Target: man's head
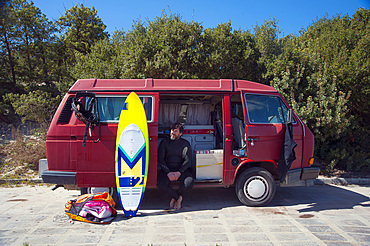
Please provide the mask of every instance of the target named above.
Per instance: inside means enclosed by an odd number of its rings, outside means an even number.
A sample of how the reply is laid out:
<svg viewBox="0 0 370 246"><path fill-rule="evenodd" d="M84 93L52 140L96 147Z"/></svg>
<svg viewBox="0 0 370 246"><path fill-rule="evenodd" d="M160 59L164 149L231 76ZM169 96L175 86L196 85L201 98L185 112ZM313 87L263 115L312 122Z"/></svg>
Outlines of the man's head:
<svg viewBox="0 0 370 246"><path fill-rule="evenodd" d="M177 140L182 136L184 129L183 124L179 123L175 123L170 126L171 133L170 134L170 139L173 140Z"/></svg>

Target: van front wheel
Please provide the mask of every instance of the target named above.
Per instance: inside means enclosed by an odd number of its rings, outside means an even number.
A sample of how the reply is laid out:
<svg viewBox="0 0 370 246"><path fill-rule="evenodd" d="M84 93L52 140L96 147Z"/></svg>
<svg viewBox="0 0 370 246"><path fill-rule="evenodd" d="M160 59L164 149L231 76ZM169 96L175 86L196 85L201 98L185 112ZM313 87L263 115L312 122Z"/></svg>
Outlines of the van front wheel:
<svg viewBox="0 0 370 246"><path fill-rule="evenodd" d="M254 167L246 170L240 175L236 182L236 193L238 198L240 202L248 206L263 206L268 204L274 198L276 191L276 187L274 179L270 173L266 170L262 168L258 167Z"/></svg>

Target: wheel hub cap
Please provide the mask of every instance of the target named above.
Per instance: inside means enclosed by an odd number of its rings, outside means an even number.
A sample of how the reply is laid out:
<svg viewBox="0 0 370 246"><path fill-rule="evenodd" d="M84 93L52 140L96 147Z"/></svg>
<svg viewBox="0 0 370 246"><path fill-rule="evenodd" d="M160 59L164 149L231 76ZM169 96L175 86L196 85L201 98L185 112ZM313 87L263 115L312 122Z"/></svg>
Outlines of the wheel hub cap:
<svg viewBox="0 0 370 246"><path fill-rule="evenodd" d="M249 178L246 183L245 190L244 188L245 194L246 196L253 200L258 201L263 199L267 196L268 184L266 180L259 176L256 176Z"/></svg>

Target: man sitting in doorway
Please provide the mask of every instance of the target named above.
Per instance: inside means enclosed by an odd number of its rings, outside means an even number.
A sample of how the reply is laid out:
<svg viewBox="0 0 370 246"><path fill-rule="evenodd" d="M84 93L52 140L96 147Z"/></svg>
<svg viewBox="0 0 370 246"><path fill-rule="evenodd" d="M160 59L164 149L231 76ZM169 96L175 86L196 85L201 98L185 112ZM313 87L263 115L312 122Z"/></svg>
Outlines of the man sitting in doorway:
<svg viewBox="0 0 370 246"><path fill-rule="evenodd" d="M183 200L183 195L193 187L194 179L189 170L191 166L191 148L190 143L186 140L181 138L185 127L180 123L176 123L171 126L170 139L163 140L160 145L158 151L158 163L159 169L157 177L157 185L163 192L171 197L170 208L176 209L180 209L182 205L181 204ZM173 181L180 181L180 186L177 192L169 184Z"/></svg>

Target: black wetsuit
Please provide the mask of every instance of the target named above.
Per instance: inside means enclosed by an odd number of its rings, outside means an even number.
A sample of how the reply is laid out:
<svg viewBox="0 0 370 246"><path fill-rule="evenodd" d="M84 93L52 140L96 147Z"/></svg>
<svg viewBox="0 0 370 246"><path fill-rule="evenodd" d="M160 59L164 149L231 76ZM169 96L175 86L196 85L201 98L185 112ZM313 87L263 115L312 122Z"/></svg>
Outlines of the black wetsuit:
<svg viewBox="0 0 370 246"><path fill-rule="evenodd" d="M181 196L187 191L191 189L194 183L194 180L189 169L191 166L191 147L188 141L181 138L177 140L164 139L161 143L158 150L158 165L159 169L157 177L157 184L160 189L171 197L177 200L181 194ZM177 192L169 185L170 181L167 175L170 172L177 172L178 170L181 174L178 180L180 184L179 190Z"/></svg>

